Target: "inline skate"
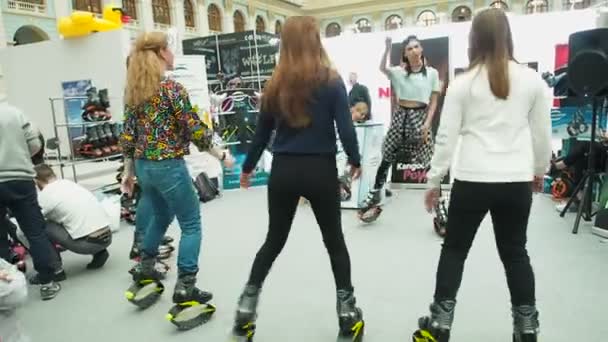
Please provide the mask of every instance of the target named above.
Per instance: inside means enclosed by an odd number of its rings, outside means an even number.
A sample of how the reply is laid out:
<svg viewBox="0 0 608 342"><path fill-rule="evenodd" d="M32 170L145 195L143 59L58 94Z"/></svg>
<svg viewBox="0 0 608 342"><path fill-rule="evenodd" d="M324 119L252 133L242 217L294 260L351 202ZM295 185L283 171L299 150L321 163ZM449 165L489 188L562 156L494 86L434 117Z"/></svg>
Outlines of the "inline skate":
<svg viewBox="0 0 608 342"><path fill-rule="evenodd" d="M251 285L247 285L244 290L239 299L232 335L232 342L252 342L255 332L256 326L255 322L257 317L257 307L261 290L261 288Z"/></svg>
<svg viewBox="0 0 608 342"><path fill-rule="evenodd" d="M352 290L337 290L337 302L336 306L339 323L339 331L337 341L342 342L350 341L355 342L361 342L363 339L365 324L363 317L362 310L356 306L356 299Z"/></svg>
<svg viewBox="0 0 608 342"><path fill-rule="evenodd" d="M526 306L521 306L513 307L512 310L514 330L513 335L513 342L537 342L537 336L540 332L539 325L539 314L534 306L524 305Z"/></svg>
<svg viewBox="0 0 608 342"><path fill-rule="evenodd" d="M412 342L449 342L450 336L450 332L454 317L454 313L456 302L453 300L444 300L446 301L436 302L430 305L430 309L431 315L422 317L418 320L419 328L413 335Z"/></svg>
<svg viewBox="0 0 608 342"><path fill-rule="evenodd" d="M379 205L381 201L381 189L375 189L370 192L366 198L363 203L363 207L358 212L358 218L365 223L371 223L375 221L381 215L382 209Z"/></svg>
<svg viewBox="0 0 608 342"><path fill-rule="evenodd" d="M209 321L217 309L214 306L208 303L213 297L212 293L201 290L195 286L196 280L196 273L190 273L188 274L180 274L177 281L173 296L173 301L175 304L170 310L166 317L171 322L180 330L190 330Z"/></svg>
<svg viewBox="0 0 608 342"><path fill-rule="evenodd" d="M152 257L145 255L132 272L133 283L126 292L126 299L141 309L146 309L153 305L160 298L163 293L165 288L161 281L164 275L157 271L155 267L156 261L156 257Z"/></svg>

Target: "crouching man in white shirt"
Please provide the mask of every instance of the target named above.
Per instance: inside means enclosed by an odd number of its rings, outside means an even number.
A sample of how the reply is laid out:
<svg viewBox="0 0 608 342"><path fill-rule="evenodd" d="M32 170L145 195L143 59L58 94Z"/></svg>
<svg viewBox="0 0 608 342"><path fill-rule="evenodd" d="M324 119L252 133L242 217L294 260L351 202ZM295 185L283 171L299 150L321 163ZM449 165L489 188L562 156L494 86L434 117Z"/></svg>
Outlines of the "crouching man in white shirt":
<svg viewBox="0 0 608 342"><path fill-rule="evenodd" d="M41 190L38 196L39 203L47 223L46 227L47 233L51 241L60 245L64 248L75 253L85 255L93 255L92 261L87 265L87 269L97 269L102 267L110 256L107 250L112 240L109 218L101 204L91 192L83 187L69 180L58 179L52 169L48 165L43 164L35 166L37 187ZM62 269L57 269L55 277L59 280L65 279L65 274Z"/></svg>

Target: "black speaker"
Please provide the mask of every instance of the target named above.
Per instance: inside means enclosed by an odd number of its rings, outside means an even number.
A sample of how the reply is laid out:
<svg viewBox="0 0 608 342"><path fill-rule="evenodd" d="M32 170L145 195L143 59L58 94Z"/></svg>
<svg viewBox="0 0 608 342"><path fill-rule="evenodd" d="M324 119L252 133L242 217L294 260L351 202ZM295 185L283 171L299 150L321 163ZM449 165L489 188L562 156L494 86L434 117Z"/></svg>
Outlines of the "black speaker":
<svg viewBox="0 0 608 342"><path fill-rule="evenodd" d="M567 76L570 89L576 94L580 96L604 96L608 95L608 28L600 28L578 32L571 34L569 38L569 55Z"/></svg>

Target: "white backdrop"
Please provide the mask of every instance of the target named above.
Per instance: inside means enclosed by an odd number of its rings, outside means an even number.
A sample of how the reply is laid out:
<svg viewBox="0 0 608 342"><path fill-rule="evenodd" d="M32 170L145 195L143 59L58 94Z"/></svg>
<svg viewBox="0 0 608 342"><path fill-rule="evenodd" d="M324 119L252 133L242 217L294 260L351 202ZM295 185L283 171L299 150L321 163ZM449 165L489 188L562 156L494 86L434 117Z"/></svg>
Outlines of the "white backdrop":
<svg viewBox="0 0 608 342"><path fill-rule="evenodd" d="M62 82L90 79L98 89L108 88L113 119L117 121L122 120L123 97L126 67L126 55L130 45L127 31L121 30L114 31L103 32L80 38L65 40L60 39L13 47L0 50L0 62L5 75L5 81L7 85L7 101L23 110L28 117L41 131L47 140L53 136L53 125L49 98L59 98L63 97ZM63 155L70 153L67 138L67 130L64 126L59 132ZM64 101L55 101L55 108L58 122L64 123Z"/></svg>
<svg viewBox="0 0 608 342"><path fill-rule="evenodd" d="M380 59L385 47L385 37L390 36L395 43L400 42L409 35L415 34L421 39L435 38L448 36L450 40L450 78L453 78L453 68L464 67L468 66L468 36L471 22L422 27L408 28L393 31L358 34L346 34L338 37L325 39L324 45L332 61L346 82L349 72L357 72L359 76L359 82L369 88L372 99L372 112L374 121L382 122L387 128L390 120L390 98L379 98L378 89L389 87L390 83L384 75L379 71ZM539 73L546 71L554 71L555 45L566 43L571 33L595 27L597 13L593 10L578 10L580 11L558 12L528 15L510 15L510 21L514 42L515 58L520 62L539 62Z"/></svg>

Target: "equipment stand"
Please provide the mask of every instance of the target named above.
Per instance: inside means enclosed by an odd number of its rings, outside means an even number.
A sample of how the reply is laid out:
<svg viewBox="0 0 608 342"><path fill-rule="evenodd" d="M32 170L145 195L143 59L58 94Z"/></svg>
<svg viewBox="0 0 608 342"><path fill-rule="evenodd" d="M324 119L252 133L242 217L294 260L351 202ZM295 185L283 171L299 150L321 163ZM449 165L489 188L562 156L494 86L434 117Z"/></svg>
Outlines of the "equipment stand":
<svg viewBox="0 0 608 342"><path fill-rule="evenodd" d="M601 184L601 178L596 174L595 167L595 151L594 144L596 137L596 131L598 112L598 101L601 99L594 97L591 99L592 103L592 119L590 145L589 148L587 169L582 179L575 189L570 199L560 214L560 217L564 217L569 208L576 199L580 190L583 189L583 198L579 205L577 214L572 231L573 234L577 234L581 218L582 216L587 221L591 221L595 213L592 213L593 191L595 183ZM605 99L601 98L602 102Z"/></svg>

